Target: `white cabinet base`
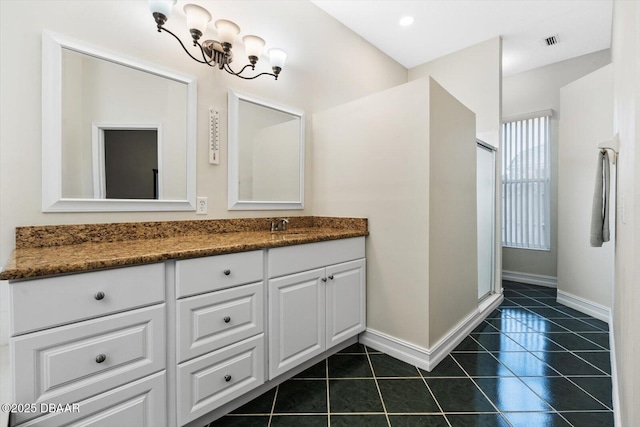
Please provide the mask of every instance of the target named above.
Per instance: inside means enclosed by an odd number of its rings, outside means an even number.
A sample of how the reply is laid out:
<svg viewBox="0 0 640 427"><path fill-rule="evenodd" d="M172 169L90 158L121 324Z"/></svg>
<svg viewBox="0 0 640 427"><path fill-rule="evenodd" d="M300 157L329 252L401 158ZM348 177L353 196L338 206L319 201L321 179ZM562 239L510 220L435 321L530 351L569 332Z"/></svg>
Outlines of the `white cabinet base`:
<svg viewBox="0 0 640 427"><path fill-rule="evenodd" d="M158 373L78 403L77 411L52 413L20 425L20 427L58 427L63 425L67 427L112 427L117 426L156 427L167 427L165 384L166 380L164 371Z"/></svg>

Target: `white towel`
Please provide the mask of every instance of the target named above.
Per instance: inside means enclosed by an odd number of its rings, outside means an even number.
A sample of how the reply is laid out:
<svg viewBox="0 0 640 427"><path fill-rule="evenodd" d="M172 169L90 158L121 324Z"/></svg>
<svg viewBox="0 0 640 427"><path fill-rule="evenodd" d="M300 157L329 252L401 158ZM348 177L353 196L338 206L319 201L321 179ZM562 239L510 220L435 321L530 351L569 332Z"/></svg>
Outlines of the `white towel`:
<svg viewBox="0 0 640 427"><path fill-rule="evenodd" d="M595 187L593 200L590 242L591 247L601 247L603 243L610 241L609 220L609 184L610 180L609 159L608 154L606 150L602 150L599 154L598 160Z"/></svg>

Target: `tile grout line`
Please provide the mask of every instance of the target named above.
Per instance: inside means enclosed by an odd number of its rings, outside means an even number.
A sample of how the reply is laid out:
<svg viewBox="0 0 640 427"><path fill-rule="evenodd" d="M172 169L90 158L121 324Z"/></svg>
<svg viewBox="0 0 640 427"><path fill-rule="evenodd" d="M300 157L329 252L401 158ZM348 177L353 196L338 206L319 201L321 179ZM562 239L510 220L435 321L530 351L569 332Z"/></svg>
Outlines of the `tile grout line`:
<svg viewBox="0 0 640 427"><path fill-rule="evenodd" d="M275 391L271 409L270 413L267 427L271 427L272 420L274 412L279 389L279 385L278 384Z"/></svg>
<svg viewBox="0 0 640 427"><path fill-rule="evenodd" d="M435 402L449 427L453 427L450 422L446 416L442 407L427 382L426 379L418 367L416 367L424 383Z"/></svg>
<svg viewBox="0 0 640 427"><path fill-rule="evenodd" d="M365 345L365 352L372 374L382 405L385 417L387 421L388 426L391 427L390 419L389 418L386 407L378 382L370 357L369 352L367 347Z"/></svg>
<svg viewBox="0 0 640 427"><path fill-rule="evenodd" d="M326 358L325 359L325 373L326 387L327 409L327 419L328 427L331 427L331 412L330 401L329 380L329 367L328 365L329 361L329 357L328 357Z"/></svg>
<svg viewBox="0 0 640 427"><path fill-rule="evenodd" d="M452 354L452 358L462 371L467 375L468 379L472 381L476 388L476 389L480 391L485 398L494 408L499 415L506 421L509 426L513 427L513 425L508 418L505 417L502 412L486 394L478 385L472 377L468 373ZM478 344L482 346L479 342ZM445 416L446 418L446 413Z"/></svg>

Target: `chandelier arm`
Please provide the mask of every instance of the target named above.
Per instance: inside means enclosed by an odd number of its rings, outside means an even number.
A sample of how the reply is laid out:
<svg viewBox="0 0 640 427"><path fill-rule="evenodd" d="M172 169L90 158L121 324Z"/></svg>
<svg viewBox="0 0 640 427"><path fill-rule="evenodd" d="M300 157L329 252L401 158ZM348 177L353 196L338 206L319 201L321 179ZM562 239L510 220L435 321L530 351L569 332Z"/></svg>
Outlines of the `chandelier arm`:
<svg viewBox="0 0 640 427"><path fill-rule="evenodd" d="M231 71L225 67L224 70L228 72L230 74L235 75L235 76L246 80L250 80L255 79L263 75L268 75L274 77L277 81L278 76L276 74L265 72L256 75L251 77L248 77L240 75L240 73L236 73L231 70Z"/></svg>
<svg viewBox="0 0 640 427"><path fill-rule="evenodd" d="M250 67L253 69L254 69L254 65L253 67L252 64L248 64L246 65L238 72L233 71L233 70L229 64L227 63L226 65L227 69L226 71L233 75L240 76L246 69Z"/></svg>
<svg viewBox="0 0 640 427"><path fill-rule="evenodd" d="M277 80L278 76L276 74L265 72L256 75L251 77L242 76L241 73L245 71L248 67L252 67L253 70L252 64L248 64L243 67L239 72L234 72L232 68L228 65L230 64L225 64L224 70L230 74L243 79L250 80L254 79L263 75L268 75L273 77Z"/></svg>
<svg viewBox="0 0 640 427"><path fill-rule="evenodd" d="M194 60L202 64L205 64L211 66L210 62L200 60L193 56L188 50L182 42L179 37L178 37L172 32L161 26L158 26L158 30L161 31L161 30L166 32L173 36L179 43L185 52ZM201 50L204 57L204 52L202 51L202 47L200 47Z"/></svg>

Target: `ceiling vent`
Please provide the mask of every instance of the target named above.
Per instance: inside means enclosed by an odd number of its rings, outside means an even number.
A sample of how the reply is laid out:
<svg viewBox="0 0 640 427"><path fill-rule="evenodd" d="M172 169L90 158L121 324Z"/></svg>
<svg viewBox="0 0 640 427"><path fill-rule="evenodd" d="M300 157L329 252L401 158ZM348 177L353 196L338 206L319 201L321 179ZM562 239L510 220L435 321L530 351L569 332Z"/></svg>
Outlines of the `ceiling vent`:
<svg viewBox="0 0 640 427"><path fill-rule="evenodd" d="M554 35L544 39L544 41L547 46L551 46L556 44L559 43L558 35Z"/></svg>

